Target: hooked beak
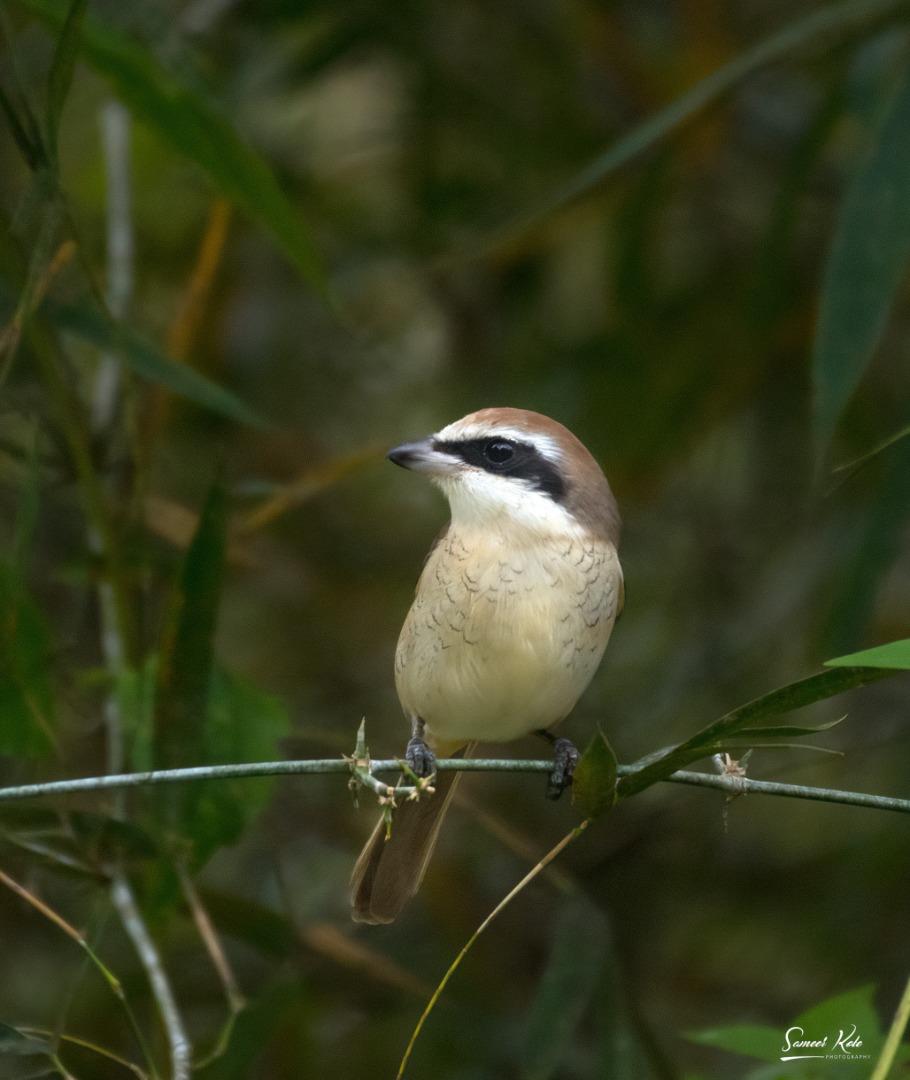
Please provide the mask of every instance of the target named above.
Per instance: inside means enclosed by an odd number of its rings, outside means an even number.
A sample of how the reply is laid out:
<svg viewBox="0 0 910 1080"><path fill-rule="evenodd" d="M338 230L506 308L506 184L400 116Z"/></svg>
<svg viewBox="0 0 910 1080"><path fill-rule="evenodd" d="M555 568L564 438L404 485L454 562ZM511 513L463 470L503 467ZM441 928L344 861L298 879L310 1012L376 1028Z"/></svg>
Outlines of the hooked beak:
<svg viewBox="0 0 910 1080"><path fill-rule="evenodd" d="M451 471L458 463L458 459L435 448L433 437L428 437L421 440L402 444L394 448L387 453L388 460L401 467L411 470L436 475Z"/></svg>

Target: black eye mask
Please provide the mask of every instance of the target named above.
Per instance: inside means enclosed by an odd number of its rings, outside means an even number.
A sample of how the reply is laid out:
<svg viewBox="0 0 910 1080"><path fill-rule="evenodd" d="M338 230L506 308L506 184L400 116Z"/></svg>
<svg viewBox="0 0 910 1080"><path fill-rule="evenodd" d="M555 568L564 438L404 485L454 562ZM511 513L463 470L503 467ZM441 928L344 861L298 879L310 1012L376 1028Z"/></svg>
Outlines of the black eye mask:
<svg viewBox="0 0 910 1080"><path fill-rule="evenodd" d="M493 474L524 480L532 489L545 494L556 502L562 502L566 494L566 484L557 466L546 458L531 444L504 437L489 436L481 438L462 440L433 440L433 449L461 459L468 465L482 469Z"/></svg>

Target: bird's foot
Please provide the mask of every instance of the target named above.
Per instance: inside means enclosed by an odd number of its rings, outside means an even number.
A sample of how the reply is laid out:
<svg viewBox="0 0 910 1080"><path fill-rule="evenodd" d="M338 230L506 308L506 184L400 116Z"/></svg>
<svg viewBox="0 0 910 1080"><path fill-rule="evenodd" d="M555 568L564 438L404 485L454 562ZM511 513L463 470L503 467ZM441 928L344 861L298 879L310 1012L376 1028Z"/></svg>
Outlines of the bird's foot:
<svg viewBox="0 0 910 1080"><path fill-rule="evenodd" d="M575 770L580 758L579 752L575 745L567 738L558 738L553 742L554 756L553 767L548 777L547 797L552 800L557 800L572 783Z"/></svg>
<svg viewBox="0 0 910 1080"><path fill-rule="evenodd" d="M408 765L419 778L431 777L436 771L436 756L427 744L422 738L416 736L411 738L407 745L405 759Z"/></svg>

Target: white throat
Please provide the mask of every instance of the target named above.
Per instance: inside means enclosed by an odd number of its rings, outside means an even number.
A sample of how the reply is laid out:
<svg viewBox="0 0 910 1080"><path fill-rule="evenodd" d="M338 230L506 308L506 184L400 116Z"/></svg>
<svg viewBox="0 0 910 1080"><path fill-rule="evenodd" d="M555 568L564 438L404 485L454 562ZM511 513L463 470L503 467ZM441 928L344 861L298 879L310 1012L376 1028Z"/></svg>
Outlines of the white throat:
<svg viewBox="0 0 910 1080"><path fill-rule="evenodd" d="M525 534L526 539L581 536L585 531L566 509L547 495L518 480L495 475L480 469L462 469L455 475L442 475L432 478L449 500L453 525L466 530L484 529L501 533Z"/></svg>

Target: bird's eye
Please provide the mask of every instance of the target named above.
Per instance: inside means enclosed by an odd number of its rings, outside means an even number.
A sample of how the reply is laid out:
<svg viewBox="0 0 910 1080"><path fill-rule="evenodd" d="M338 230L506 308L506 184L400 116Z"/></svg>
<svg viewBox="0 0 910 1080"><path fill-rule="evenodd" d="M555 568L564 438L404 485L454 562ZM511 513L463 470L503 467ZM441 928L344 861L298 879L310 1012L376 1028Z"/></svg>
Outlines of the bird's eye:
<svg viewBox="0 0 910 1080"><path fill-rule="evenodd" d="M496 465L501 465L507 462L513 457L515 450L513 444L505 440L492 440L484 446L484 455L489 462Z"/></svg>

